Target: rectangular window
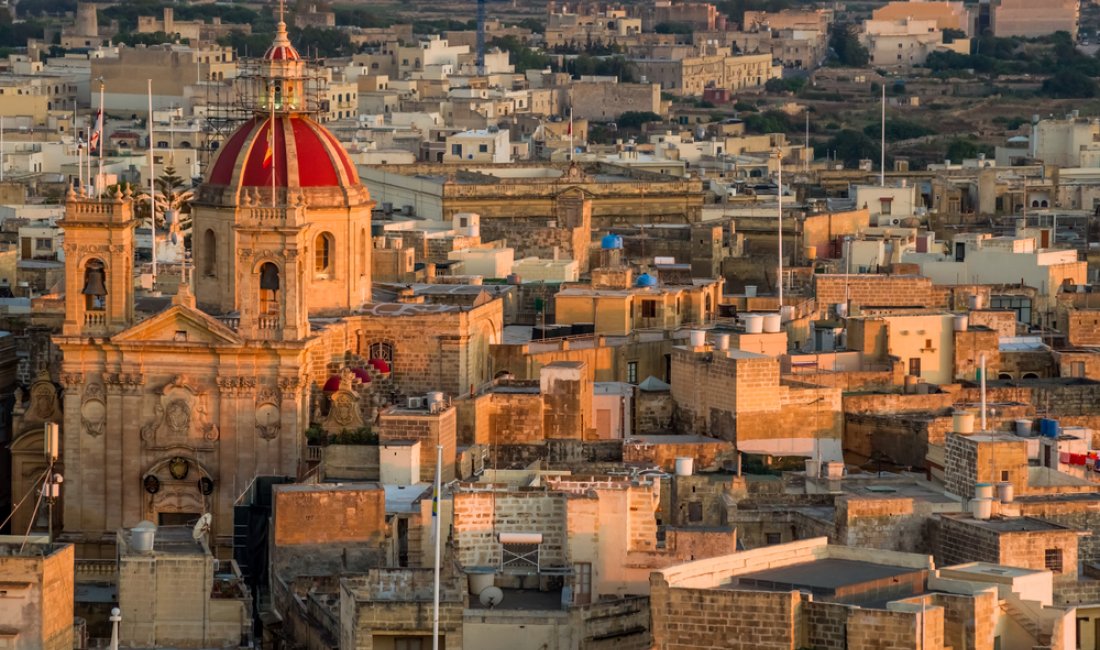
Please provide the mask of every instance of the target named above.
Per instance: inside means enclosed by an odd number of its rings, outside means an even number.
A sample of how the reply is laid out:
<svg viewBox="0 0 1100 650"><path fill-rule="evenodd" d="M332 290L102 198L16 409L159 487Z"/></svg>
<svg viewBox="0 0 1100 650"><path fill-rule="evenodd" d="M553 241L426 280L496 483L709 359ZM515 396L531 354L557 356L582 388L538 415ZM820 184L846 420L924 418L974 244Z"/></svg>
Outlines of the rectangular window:
<svg viewBox="0 0 1100 650"><path fill-rule="evenodd" d="M1010 479L1010 475L1008 470L1002 470L1001 473L1001 482L1008 482Z"/></svg>
<svg viewBox="0 0 1100 650"><path fill-rule="evenodd" d="M513 543L502 543L502 569L513 572L524 573L533 573L539 570L539 544Z"/></svg>
<svg viewBox="0 0 1100 650"><path fill-rule="evenodd" d="M591 602L592 563L574 563L574 604L583 605Z"/></svg>
<svg viewBox="0 0 1100 650"><path fill-rule="evenodd" d="M637 361L630 361L627 365L627 383L634 384L638 384L637 369Z"/></svg>
<svg viewBox="0 0 1100 650"><path fill-rule="evenodd" d="M781 533L766 533L765 537L765 541L766 545L776 545L781 543Z"/></svg>
<svg viewBox="0 0 1100 650"><path fill-rule="evenodd" d="M703 504L700 502L693 502L688 504L688 518L689 522L697 523L703 521Z"/></svg>
<svg viewBox="0 0 1100 650"><path fill-rule="evenodd" d="M35 238L35 246L36 250L43 251L48 251L52 250L52 239L46 238Z"/></svg>
<svg viewBox="0 0 1100 650"><path fill-rule="evenodd" d="M462 144L452 144L451 149L451 155L462 156Z"/></svg>
<svg viewBox="0 0 1100 650"><path fill-rule="evenodd" d="M1063 572L1063 558L1061 549L1045 549L1044 564L1045 568L1057 574Z"/></svg>
<svg viewBox="0 0 1100 650"><path fill-rule="evenodd" d="M487 153L488 151L488 145L486 144L480 144L479 147L479 152L482 153Z"/></svg>
<svg viewBox="0 0 1100 650"><path fill-rule="evenodd" d="M657 314L657 301L651 300L642 301L641 309L643 318L655 318Z"/></svg>
<svg viewBox="0 0 1100 650"><path fill-rule="evenodd" d="M1032 312L1032 304L1030 298L1021 296L991 296L990 301L990 308L994 310L1011 310L1016 312L1017 316L1017 321L1027 324L1031 324Z"/></svg>
<svg viewBox="0 0 1100 650"><path fill-rule="evenodd" d="M909 358L909 374L920 378L921 372L921 358Z"/></svg>

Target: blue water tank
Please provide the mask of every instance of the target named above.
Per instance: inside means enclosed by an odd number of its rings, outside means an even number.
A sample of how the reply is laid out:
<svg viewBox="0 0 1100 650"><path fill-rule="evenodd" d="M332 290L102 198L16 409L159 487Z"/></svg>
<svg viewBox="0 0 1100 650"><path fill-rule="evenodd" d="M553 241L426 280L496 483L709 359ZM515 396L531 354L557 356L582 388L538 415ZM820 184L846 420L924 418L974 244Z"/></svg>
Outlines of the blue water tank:
<svg viewBox="0 0 1100 650"><path fill-rule="evenodd" d="M623 249L623 241L622 237L613 233L610 233L601 239L601 248L605 250L619 249Z"/></svg>
<svg viewBox="0 0 1100 650"><path fill-rule="evenodd" d="M639 288L645 288L656 287L658 284L658 279L646 273L642 273L635 281L635 286Z"/></svg>
<svg viewBox="0 0 1100 650"><path fill-rule="evenodd" d="M1039 430L1041 436L1052 438L1057 438L1059 430L1058 421L1050 418L1043 418L1039 420Z"/></svg>

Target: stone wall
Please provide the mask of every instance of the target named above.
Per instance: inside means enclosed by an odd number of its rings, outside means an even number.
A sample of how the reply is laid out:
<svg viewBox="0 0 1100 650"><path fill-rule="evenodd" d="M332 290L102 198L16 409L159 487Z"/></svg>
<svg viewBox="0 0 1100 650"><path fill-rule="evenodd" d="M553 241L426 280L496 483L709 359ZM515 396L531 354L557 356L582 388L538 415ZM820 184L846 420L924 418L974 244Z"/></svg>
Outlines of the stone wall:
<svg viewBox="0 0 1100 650"><path fill-rule="evenodd" d="M380 444L398 440L415 440L421 442L420 467L420 477L426 481L434 480L437 462L436 447L442 444L442 481L447 482L455 478L456 447L456 408L447 407L437 413L431 413L425 409L408 409L392 407L379 415L377 426L378 439Z"/></svg>
<svg viewBox="0 0 1100 650"><path fill-rule="evenodd" d="M461 489L454 493L454 521L452 534L459 564L464 567L501 566L501 548L499 533L542 533L543 539L540 549L540 563L546 566L564 566L567 560L565 506L566 494L537 489L502 492L490 491L469 491Z"/></svg>
<svg viewBox="0 0 1100 650"><path fill-rule="evenodd" d="M728 441L716 439L712 441L686 440L678 443L673 439L663 438L658 441L642 439L633 439L623 444L623 462L655 464L668 473L674 470L676 457L688 457L694 459L694 466L697 471L718 466L722 458L732 457L733 445Z"/></svg>
<svg viewBox="0 0 1100 650"><path fill-rule="evenodd" d="M813 276L815 293L819 314L826 315L833 306L845 302L846 294L852 305L852 313L857 315L859 306L878 307L925 307L933 304L932 287L931 279L921 276L873 274L862 274L846 276L842 274L818 274Z"/></svg>
<svg viewBox="0 0 1100 650"><path fill-rule="evenodd" d="M7 631L13 634L5 639L11 650L69 650L74 647L74 546L60 544L50 555L37 555L39 545L30 545L24 554L10 554L18 551L18 545L13 549L3 549L0 558L0 574L4 581L16 586L8 598L0 599L0 620Z"/></svg>
<svg viewBox="0 0 1100 650"><path fill-rule="evenodd" d="M931 513L931 504L909 498L872 498L842 497L837 499L836 522L836 543L859 548L869 548L929 554L931 550L927 541L927 523Z"/></svg>
<svg viewBox="0 0 1100 650"><path fill-rule="evenodd" d="M1100 499L1080 500L1076 499L1060 500L1043 498L1035 500L1021 499L1016 502L1020 515L1033 517L1075 530L1084 531L1100 531ZM1078 558L1085 564L1100 562L1100 535L1093 534L1078 538Z"/></svg>
<svg viewBox="0 0 1100 650"><path fill-rule="evenodd" d="M651 580L651 604L654 648L661 650L677 650L725 648L764 650L787 650L798 647L801 636L801 622L797 614L800 603L799 592L770 592L727 589L719 590L670 587L656 575Z"/></svg>
<svg viewBox="0 0 1100 650"><path fill-rule="evenodd" d="M390 639L395 635L427 637L429 644L433 625L433 569L373 569L365 575L341 579L339 602L341 626L341 650L373 650L375 633ZM467 601L464 576L457 576L446 572L441 583L440 622L441 646L451 650L461 650L463 645L462 631L463 611Z"/></svg>
<svg viewBox="0 0 1100 650"><path fill-rule="evenodd" d="M1100 309L1076 309L1066 312L1066 335L1068 345L1074 347L1093 347L1100 346Z"/></svg>
<svg viewBox="0 0 1100 650"><path fill-rule="evenodd" d="M865 609L859 608L850 610L847 622L847 646L849 650L910 650L914 648L925 650L940 650L944 649L943 628L943 608L932 606L927 608L923 614L925 620L922 625L920 610L912 611L896 611L881 609Z"/></svg>

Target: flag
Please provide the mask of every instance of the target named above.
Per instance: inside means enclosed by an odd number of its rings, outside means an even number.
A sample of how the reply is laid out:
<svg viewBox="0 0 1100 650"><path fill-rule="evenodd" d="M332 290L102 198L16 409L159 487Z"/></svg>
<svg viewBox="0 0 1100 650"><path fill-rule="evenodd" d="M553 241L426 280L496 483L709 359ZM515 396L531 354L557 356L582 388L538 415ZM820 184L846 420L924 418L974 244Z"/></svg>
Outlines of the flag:
<svg viewBox="0 0 1100 650"><path fill-rule="evenodd" d="M103 112L102 109L98 112L95 128L89 137L89 153L98 152L98 149L103 129Z"/></svg>
<svg viewBox="0 0 1100 650"><path fill-rule="evenodd" d="M263 168L266 169L270 168L272 164L274 151L275 125L273 116L269 121L269 131L266 144L267 146L262 163Z"/></svg>
<svg viewBox="0 0 1100 650"><path fill-rule="evenodd" d="M272 163L273 155L273 150L270 141L267 144L267 148L263 160L263 167L266 169L270 167Z"/></svg>

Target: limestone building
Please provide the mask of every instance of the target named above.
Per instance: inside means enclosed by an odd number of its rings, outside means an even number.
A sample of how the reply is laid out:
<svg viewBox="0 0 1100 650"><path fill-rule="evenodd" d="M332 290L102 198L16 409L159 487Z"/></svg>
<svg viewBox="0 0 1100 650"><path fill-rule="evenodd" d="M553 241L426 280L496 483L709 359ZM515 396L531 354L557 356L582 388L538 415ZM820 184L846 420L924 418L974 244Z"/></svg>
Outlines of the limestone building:
<svg viewBox="0 0 1100 650"><path fill-rule="evenodd" d="M304 88L305 66L281 26L249 90L257 111L222 147L192 205L196 267L191 283L183 283L168 308L139 322L134 305L134 199L128 192L101 199L69 193L63 225L66 231L65 322L54 343L61 352L61 397L49 376L42 376L19 405L13 456L31 474L42 447L42 422L61 421L65 474L63 534L81 546L82 557L113 556L114 532L147 519L161 525L185 524L212 512L214 541L225 543L231 533L232 503L256 475L300 476L306 469L304 432L327 436L367 430L385 405L430 391L463 392L492 378L487 347L501 338L501 301L486 299L474 305L432 304L415 297L400 303L372 302L370 215L374 203L336 138L312 118ZM12 488L26 492L28 477L13 474Z"/></svg>

